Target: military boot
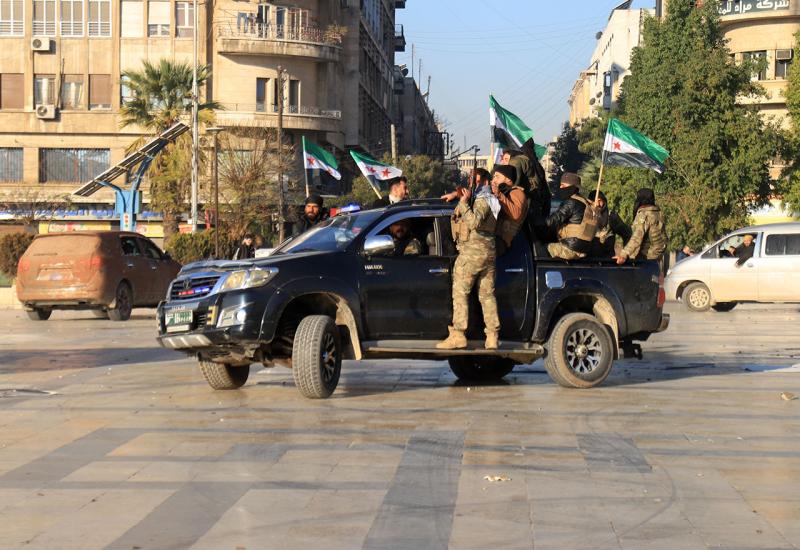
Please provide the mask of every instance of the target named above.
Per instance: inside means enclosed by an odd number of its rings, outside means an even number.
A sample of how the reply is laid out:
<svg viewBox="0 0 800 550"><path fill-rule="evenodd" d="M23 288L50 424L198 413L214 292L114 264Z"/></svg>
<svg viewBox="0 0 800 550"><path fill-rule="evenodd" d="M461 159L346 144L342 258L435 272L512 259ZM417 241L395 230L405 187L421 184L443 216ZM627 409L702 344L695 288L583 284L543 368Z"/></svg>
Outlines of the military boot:
<svg viewBox="0 0 800 550"><path fill-rule="evenodd" d="M449 328L449 337L443 341L436 344L437 349L451 350L452 349L462 349L467 347L467 340L463 331L457 330L451 326Z"/></svg>
<svg viewBox="0 0 800 550"><path fill-rule="evenodd" d="M486 334L485 349L491 350L498 349L499 345L498 340L498 332L489 332Z"/></svg>

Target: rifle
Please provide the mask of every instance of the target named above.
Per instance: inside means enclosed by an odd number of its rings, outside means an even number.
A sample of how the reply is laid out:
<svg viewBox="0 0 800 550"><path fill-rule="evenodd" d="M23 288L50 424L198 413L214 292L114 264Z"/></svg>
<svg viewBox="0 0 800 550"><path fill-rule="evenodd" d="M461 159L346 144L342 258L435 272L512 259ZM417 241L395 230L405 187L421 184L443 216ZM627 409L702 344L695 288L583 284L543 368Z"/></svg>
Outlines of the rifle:
<svg viewBox="0 0 800 550"><path fill-rule="evenodd" d="M477 190L477 153L479 149L476 145L474 148L473 164L472 177L472 181L470 187L471 194L469 200L469 207L471 211L475 201L475 197Z"/></svg>

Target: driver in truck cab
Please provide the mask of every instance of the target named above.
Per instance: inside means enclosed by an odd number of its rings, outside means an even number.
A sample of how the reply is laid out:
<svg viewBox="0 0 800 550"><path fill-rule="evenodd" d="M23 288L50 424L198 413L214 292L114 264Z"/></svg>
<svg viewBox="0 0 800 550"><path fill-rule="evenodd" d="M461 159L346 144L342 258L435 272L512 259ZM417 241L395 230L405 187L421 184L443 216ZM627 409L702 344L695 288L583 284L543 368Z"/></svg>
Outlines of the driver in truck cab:
<svg viewBox="0 0 800 550"><path fill-rule="evenodd" d="M483 313L486 338L485 349L498 349L498 343L500 324L495 295L495 262L496 258L495 237L497 221L501 208L500 203L486 184L477 190L474 203L470 203L471 193L469 189L458 189L459 202L454 211L452 221L452 232L459 252L453 269L452 284L453 319L448 338L436 345L436 349L462 349L467 347L466 331L468 326L468 300L473 287L478 284L478 296Z"/></svg>

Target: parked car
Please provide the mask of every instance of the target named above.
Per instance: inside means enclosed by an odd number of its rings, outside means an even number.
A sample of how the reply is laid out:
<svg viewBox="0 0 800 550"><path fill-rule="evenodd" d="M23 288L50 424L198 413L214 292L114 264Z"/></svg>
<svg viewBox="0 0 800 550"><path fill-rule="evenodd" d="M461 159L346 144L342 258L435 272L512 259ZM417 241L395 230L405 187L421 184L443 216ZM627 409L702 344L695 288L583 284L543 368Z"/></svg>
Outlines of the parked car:
<svg viewBox="0 0 800 550"><path fill-rule="evenodd" d="M700 253L682 260L668 271L665 284L668 299L682 301L689 310L701 312L711 308L717 311L730 311L740 302L800 302L800 285L796 284L800 269L800 222L794 222L747 227L730 233ZM737 260L729 250L740 245L745 235L751 235L754 239L755 248L753 256L740 266L736 266Z"/></svg>
<svg viewBox="0 0 800 550"><path fill-rule="evenodd" d="M20 259L16 284L17 294L32 320L47 320L54 309L93 310L97 316L122 321L129 319L133 307L154 307L165 297L170 283L182 267L164 253L150 240L136 233L113 231L93 231L38 235Z"/></svg>
<svg viewBox="0 0 800 550"><path fill-rule="evenodd" d="M172 285L168 300L158 307L160 345L195 356L208 383L214 389L234 389L246 383L251 363L291 365L297 388L308 398L329 397L338 383L342 359L395 358L420 359L447 359L457 378L490 380L502 378L518 364L529 363L542 356L552 379L565 387L588 388L604 382L621 347L626 354L642 353L636 342L668 327L668 317L662 313L663 295L659 265L652 261L635 261L619 267L611 258L567 262L549 257L542 245L520 232L509 251L497 260L496 294L501 323L501 349L486 351L477 300L472 305L467 350L437 350L434 343L446 337L452 314L451 275L456 253L450 231L451 205L433 200L402 202L387 208L340 215L279 246L269 257L244 261L202 262L186 265ZM419 256L395 256L389 225L407 219L423 250Z"/></svg>

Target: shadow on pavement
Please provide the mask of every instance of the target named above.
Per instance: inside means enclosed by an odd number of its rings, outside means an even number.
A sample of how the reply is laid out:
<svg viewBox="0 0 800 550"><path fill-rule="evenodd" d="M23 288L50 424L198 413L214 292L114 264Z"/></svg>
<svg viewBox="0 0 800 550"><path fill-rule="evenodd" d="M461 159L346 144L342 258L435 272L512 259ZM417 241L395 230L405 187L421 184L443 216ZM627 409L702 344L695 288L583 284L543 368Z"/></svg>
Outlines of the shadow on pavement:
<svg viewBox="0 0 800 550"><path fill-rule="evenodd" d="M174 360L178 358L174 351L160 348L105 348L101 349L52 350L39 350L3 351L0 366L0 373L6 374L22 371L44 371L79 368L92 368L167 361Z"/></svg>

